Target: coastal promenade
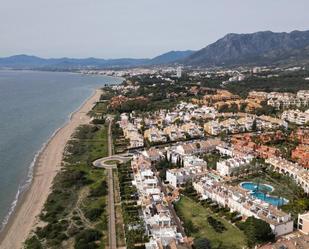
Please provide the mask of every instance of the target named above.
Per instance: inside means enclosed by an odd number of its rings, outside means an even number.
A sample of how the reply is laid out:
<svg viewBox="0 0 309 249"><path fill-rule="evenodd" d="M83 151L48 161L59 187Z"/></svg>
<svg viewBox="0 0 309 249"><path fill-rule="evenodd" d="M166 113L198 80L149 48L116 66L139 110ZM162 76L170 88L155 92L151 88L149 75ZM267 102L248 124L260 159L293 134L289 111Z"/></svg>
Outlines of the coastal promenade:
<svg viewBox="0 0 309 249"><path fill-rule="evenodd" d="M108 248L111 249L117 249L116 235L115 210L114 193L113 170L113 169L117 168L117 165L108 163L110 161L116 161L120 163L126 162L126 161L130 160L130 156L129 154L119 155L113 155L113 145L111 128L113 121L112 119L109 119L108 134L108 157L103 158L95 161L93 163L94 166L100 168L105 168L108 172L108 204L109 226L109 244Z"/></svg>
<svg viewBox="0 0 309 249"><path fill-rule="evenodd" d="M22 196L13 214L5 228L0 235L0 249L20 249L31 231L34 228L40 224L38 216L41 212L48 196L50 194L53 181L54 178L61 167L63 157L63 153L67 142L78 126L90 123L90 118L87 114L93 107L96 101L98 101L101 93L98 89L71 117L69 121L60 129L59 129L49 141L37 159L34 169L33 180L29 188Z"/></svg>
<svg viewBox="0 0 309 249"><path fill-rule="evenodd" d="M116 234L115 213L114 192L113 173L113 169L114 168L110 167L106 170L108 170L108 200L109 220L109 248L112 249L116 249L117 247L116 238ZM112 156L112 133L111 135L112 118L109 122L108 131L108 156Z"/></svg>

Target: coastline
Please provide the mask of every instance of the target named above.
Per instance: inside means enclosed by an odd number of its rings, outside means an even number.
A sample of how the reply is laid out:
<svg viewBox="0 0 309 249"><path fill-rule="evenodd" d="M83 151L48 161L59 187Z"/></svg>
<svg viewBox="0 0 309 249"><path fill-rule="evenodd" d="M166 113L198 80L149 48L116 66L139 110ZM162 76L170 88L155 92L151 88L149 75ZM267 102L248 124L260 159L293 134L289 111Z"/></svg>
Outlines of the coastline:
<svg viewBox="0 0 309 249"><path fill-rule="evenodd" d="M38 224L39 220L38 216L41 212L43 208L47 198L50 193L54 178L61 168L64 150L67 142L78 126L89 123L91 118L87 114L92 108L94 106L95 102L99 100L101 93L101 89L97 89L92 92L91 96L86 99L78 109L70 114L68 121L64 123L61 127L57 129L37 153L32 163L29 168L28 179L22 187L22 190L18 197L17 203L9 218L7 223L0 233L0 248L5 249L18 249L22 248L23 243L33 228Z"/></svg>

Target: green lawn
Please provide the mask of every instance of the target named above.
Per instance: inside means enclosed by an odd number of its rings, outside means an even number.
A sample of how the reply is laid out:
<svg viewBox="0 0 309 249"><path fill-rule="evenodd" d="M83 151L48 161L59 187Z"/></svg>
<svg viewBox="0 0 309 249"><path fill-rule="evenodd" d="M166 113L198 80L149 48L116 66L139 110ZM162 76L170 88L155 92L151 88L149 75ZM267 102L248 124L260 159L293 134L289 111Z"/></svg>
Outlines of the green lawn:
<svg viewBox="0 0 309 249"><path fill-rule="evenodd" d="M235 248L242 248L246 246L246 238L242 231L224 219L218 216L209 209L204 207L200 204L189 198L185 196L182 196L180 201L176 203L176 209L179 216L181 216L184 222L191 220L195 229L192 235L195 239L202 238L206 238L211 241L212 248L226 248L230 249ZM207 216L211 216L223 223L227 230L221 233L217 233L209 224L207 221Z"/></svg>
<svg viewBox="0 0 309 249"><path fill-rule="evenodd" d="M115 165L121 161L118 160L110 160L103 162L108 165Z"/></svg>

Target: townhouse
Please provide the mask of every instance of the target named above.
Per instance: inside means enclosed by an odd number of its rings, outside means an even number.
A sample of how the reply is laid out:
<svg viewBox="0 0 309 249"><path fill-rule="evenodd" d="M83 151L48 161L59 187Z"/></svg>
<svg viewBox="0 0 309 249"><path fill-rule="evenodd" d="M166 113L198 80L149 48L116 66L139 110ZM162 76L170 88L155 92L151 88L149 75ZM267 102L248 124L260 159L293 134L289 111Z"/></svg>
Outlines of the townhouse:
<svg viewBox="0 0 309 249"><path fill-rule="evenodd" d="M180 128L176 125L171 125L169 126L168 126L163 129L163 133L168 136L168 137L170 141L176 141L181 140L186 138L185 133L185 131L181 128Z"/></svg>
<svg viewBox="0 0 309 249"><path fill-rule="evenodd" d="M305 193L309 194L309 172L298 164L296 163L291 162L285 159L278 157L271 157L265 160L265 162L269 164L273 167L273 169L282 174L288 175L290 177L301 187L302 187Z"/></svg>
<svg viewBox="0 0 309 249"><path fill-rule="evenodd" d="M148 140L149 142L154 143L162 143L167 142L167 138L164 133L164 132L160 130L156 127L151 127L153 128L147 129L144 133L144 138Z"/></svg>
<svg viewBox="0 0 309 249"><path fill-rule="evenodd" d="M187 123L183 124L180 128L192 138L202 137L204 134L204 132L202 128L196 124L192 122Z"/></svg>
<svg viewBox="0 0 309 249"><path fill-rule="evenodd" d="M293 123L300 125L304 125L308 123L309 121L309 108L308 110L304 112L297 110L288 110L283 112L281 117L282 119L287 121Z"/></svg>
<svg viewBox="0 0 309 249"><path fill-rule="evenodd" d="M201 166L187 166L187 167L171 169L167 170L166 175L166 180L169 184L171 187L176 188L184 184L189 180L193 180L194 178L202 176L206 174L207 167Z"/></svg>
<svg viewBox="0 0 309 249"><path fill-rule="evenodd" d="M250 164L253 158L252 156L247 156L239 158L236 157L221 161L217 162L216 167L216 169L221 176L231 176L241 171L239 170L244 170L250 167Z"/></svg>

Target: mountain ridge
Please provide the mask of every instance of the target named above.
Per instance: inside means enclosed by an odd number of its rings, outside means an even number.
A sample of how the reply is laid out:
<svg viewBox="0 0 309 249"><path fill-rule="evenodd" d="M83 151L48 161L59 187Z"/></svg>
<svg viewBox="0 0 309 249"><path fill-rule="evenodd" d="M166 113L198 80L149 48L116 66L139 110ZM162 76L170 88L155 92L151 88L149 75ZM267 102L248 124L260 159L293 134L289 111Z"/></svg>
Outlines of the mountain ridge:
<svg viewBox="0 0 309 249"><path fill-rule="evenodd" d="M255 33L243 34L229 33L215 42L199 50L181 62L187 65L210 66L232 66L246 64L274 64L290 60L309 60L309 31L298 31L296 30L289 33L285 32L260 31Z"/></svg>

